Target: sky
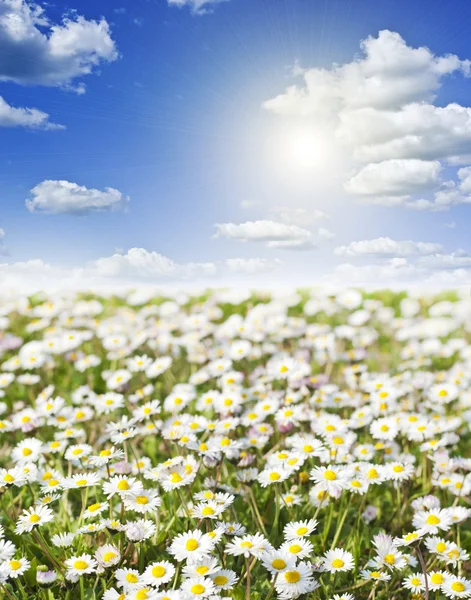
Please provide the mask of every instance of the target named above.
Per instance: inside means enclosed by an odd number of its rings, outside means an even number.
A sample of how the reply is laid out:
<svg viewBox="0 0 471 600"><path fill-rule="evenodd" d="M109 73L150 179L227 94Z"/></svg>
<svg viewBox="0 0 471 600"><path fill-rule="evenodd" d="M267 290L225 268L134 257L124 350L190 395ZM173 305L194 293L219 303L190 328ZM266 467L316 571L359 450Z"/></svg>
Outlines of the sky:
<svg viewBox="0 0 471 600"><path fill-rule="evenodd" d="M438 287L471 286L471 110L471 41L469 35L471 4L458 0L447 6L442 0L91 0L52 3L0 0L0 288L60 286L89 287L150 284L283 286L340 285L399 287L420 284Z"/></svg>

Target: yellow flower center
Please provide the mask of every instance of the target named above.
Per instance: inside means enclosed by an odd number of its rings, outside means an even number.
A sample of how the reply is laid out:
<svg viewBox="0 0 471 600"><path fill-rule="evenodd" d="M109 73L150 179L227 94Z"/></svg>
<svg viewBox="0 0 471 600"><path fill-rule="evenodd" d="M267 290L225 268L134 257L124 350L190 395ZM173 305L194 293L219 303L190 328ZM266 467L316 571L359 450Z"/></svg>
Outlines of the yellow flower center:
<svg viewBox="0 0 471 600"><path fill-rule="evenodd" d="M436 525L440 523L440 519L437 516L433 515L429 515L426 520L427 524L432 525Z"/></svg>
<svg viewBox="0 0 471 600"><path fill-rule="evenodd" d="M196 584L191 587L191 592L196 595L200 595L204 593L205 592L205 588L203 585L199 584Z"/></svg>
<svg viewBox="0 0 471 600"><path fill-rule="evenodd" d="M324 473L324 478L328 480L336 480L337 477L336 473L332 470L326 470Z"/></svg>
<svg viewBox="0 0 471 600"><path fill-rule="evenodd" d="M444 553L447 547L445 543L443 542L439 542L438 544L437 542L436 548L437 552Z"/></svg>
<svg viewBox="0 0 471 600"><path fill-rule="evenodd" d="M297 535L301 536L305 535L308 531L308 528L306 527L301 527L297 529L296 532Z"/></svg>
<svg viewBox="0 0 471 600"><path fill-rule="evenodd" d="M17 560L11 560L10 563L10 568L14 571L18 570L21 566L21 562Z"/></svg>
<svg viewBox="0 0 471 600"><path fill-rule="evenodd" d="M186 548L188 551L192 551L196 550L199 546L198 542L196 539L192 538L186 541Z"/></svg>
<svg viewBox="0 0 471 600"><path fill-rule="evenodd" d="M293 570L295 571L288 571L284 574L285 578L286 581L293 584L299 582L301 578L301 574L297 571Z"/></svg>
<svg viewBox="0 0 471 600"><path fill-rule="evenodd" d="M282 559L274 559L272 563L272 567L277 570L280 570L285 568L286 566L286 562Z"/></svg>
<svg viewBox="0 0 471 600"><path fill-rule="evenodd" d="M108 562L114 559L117 555L115 552L111 551L104 553L103 558L104 562Z"/></svg>
<svg viewBox="0 0 471 600"><path fill-rule="evenodd" d="M159 578L163 577L166 573L166 569L162 566L161 565L157 565L153 567L151 572L154 577Z"/></svg>
<svg viewBox="0 0 471 600"><path fill-rule="evenodd" d="M78 560L74 562L74 568L78 570L83 570L87 568L88 567L88 563L86 561L80 560Z"/></svg>
<svg viewBox="0 0 471 600"><path fill-rule="evenodd" d="M222 575L218 575L220 576L216 576L213 580L216 585L220 586L224 585L228 582L228 578Z"/></svg>
<svg viewBox="0 0 471 600"><path fill-rule="evenodd" d="M332 566L335 568L339 569L343 567L345 563L344 562L343 560L339 559L334 559L332 562Z"/></svg>

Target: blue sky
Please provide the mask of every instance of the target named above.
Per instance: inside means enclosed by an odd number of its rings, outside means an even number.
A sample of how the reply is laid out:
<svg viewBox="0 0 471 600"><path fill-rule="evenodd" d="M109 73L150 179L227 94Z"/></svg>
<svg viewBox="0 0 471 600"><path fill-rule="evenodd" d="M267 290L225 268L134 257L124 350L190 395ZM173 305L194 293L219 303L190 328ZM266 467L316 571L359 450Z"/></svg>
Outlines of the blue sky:
<svg viewBox="0 0 471 600"><path fill-rule="evenodd" d="M179 278L205 281L209 268L187 267L188 263L216 265L217 281L251 276L253 281L311 283L351 277L353 282L384 277L401 281L438 279L447 285L468 283L469 213L467 173L457 174L471 164L471 118L464 114L471 94L469 29L471 5L457 0L450 11L441 1L301 0L231 0L204 4L198 12L189 1L180 6L161 0L60 2L50 6L15 0L0 0L0 52L6 43L0 65L0 95L7 107L0 111L0 220L3 269L0 276L7 284L31 271L45 269L43 281L75 268L83 276L159 281ZM391 66L380 64L379 78L399 78L418 94L384 104L354 104L355 87L371 75L360 42L370 36L377 42L372 52L395 55L392 35L400 36L406 49L429 48L430 81L421 80L428 67L411 72L408 56ZM7 17L32 18L34 27L44 48L51 39L53 25L59 24L64 34L44 58L26 44L13 44ZM319 107L319 84L306 96L306 73L354 63L365 61L361 82L336 77ZM59 184L43 186L32 211L24 203L44 181L65 182L85 188L84 210L70 209ZM380 116L394 123L395 131L388 137L402 149L371 148ZM103 191L111 187L121 194L121 203L96 210L86 204L90 190ZM360 108L369 131L368 158L354 156L363 133L354 130ZM412 104L426 123L432 111L436 126L415 131L405 113ZM137 262L126 258L131 247L167 257L179 267L160 271L159 258L141 253ZM375 187L389 177L390 170L403 173L410 168L410 181L392 182L401 192ZM456 194L437 210L434 194L448 190L454 181ZM12 110L28 107L48 114L38 121ZM227 269L227 259L258 260L254 275L254 262ZM442 139L450 117L457 128L453 140ZM452 103L462 107L450 116L435 111ZM403 148L415 136L423 137L414 153ZM438 59L455 54L457 64L438 66ZM380 166L371 177L361 171L371 164ZM431 247L401 246L398 242L430 243ZM289 86L296 86L296 99L287 93ZM105 258L107 263L96 271L97 260ZM439 148L430 156L426 148L436 144ZM331 91L341 80L342 94ZM20 271L15 265L35 261ZM417 199L431 203L418 209ZM454 159L449 145L459 149ZM391 37L377 37L385 29Z"/></svg>

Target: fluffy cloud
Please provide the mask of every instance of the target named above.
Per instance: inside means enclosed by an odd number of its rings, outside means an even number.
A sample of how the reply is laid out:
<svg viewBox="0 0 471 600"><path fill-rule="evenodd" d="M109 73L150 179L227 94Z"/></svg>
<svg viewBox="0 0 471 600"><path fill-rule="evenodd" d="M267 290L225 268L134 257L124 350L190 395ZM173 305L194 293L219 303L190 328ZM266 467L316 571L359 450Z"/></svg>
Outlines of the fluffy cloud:
<svg viewBox="0 0 471 600"><path fill-rule="evenodd" d="M459 181L443 181L439 179L440 167L438 160L457 166L471 162L471 108L452 103L445 106L435 106L433 102L438 90L447 77L453 74L470 75L471 62L452 55L436 56L426 47L413 48L397 33L385 30L361 42L361 54L350 62L329 68L295 69L294 75L302 77L302 82L287 88L285 92L265 102L265 109L283 117L297 116L329 128L329 136L338 150L332 156L348 156L352 167L356 172L345 184L346 191L369 203L404 207L417 210L447 210L450 206L470 202L464 189L451 189L462 186ZM425 192L432 197L421 197Z"/></svg>
<svg viewBox="0 0 471 600"><path fill-rule="evenodd" d="M352 147L354 158L363 161L381 161L393 158L447 159L453 160L471 151L471 108L452 103L444 107L439 107L426 103L413 103L396 110L379 110L369 107L353 111L345 111L339 115L340 123L336 133L340 140Z"/></svg>
<svg viewBox="0 0 471 600"><path fill-rule="evenodd" d="M118 56L114 41L111 37L108 23L104 18L99 21L87 20L82 16L64 17L60 24L51 23L45 15L43 8L36 3L23 0L1 0L0 5L0 81L10 81L22 84L68 87L79 92L85 91L83 85L73 88L72 81L76 78L89 74L99 64L116 60Z"/></svg>
<svg viewBox="0 0 471 600"><path fill-rule="evenodd" d="M168 4L171 6L181 7L188 6L194 14L204 14L210 11L212 5L220 3L227 0L168 0Z"/></svg>
<svg viewBox="0 0 471 600"><path fill-rule="evenodd" d="M177 267L175 262L168 258L156 252L149 252L142 248L132 248L125 254L115 254L109 257L101 258L94 263L93 268L97 275L105 277L117 277L121 276L126 277L132 276L143 277L152 277L167 276L175 273Z"/></svg>
<svg viewBox="0 0 471 600"><path fill-rule="evenodd" d="M32 188L31 193L32 197L25 202L29 212L46 213L61 213L83 215L91 212L120 210L125 207L130 199L114 188L108 187L103 191L83 186L63 180L46 180Z"/></svg>
<svg viewBox="0 0 471 600"><path fill-rule="evenodd" d="M223 275L227 273L259 273L272 270L279 265L281 261L273 261L260 258L235 258L216 262L194 263L178 263L165 256L154 251L148 251L143 248L131 248L126 254L115 254L109 257L97 259L89 268L89 273L94 276L131 279L139 278L148 279L181 279L210 278Z"/></svg>
<svg viewBox="0 0 471 600"><path fill-rule="evenodd" d="M256 221L249 221L239 224L230 223L216 224L217 232L214 237L223 237L244 242L263 242L268 247L273 248L296 249L306 249L313 248L315 244L314 236L312 232L297 226L269 220L260 220Z"/></svg>
<svg viewBox="0 0 471 600"><path fill-rule="evenodd" d="M51 130L64 129L64 126L49 122L49 115L46 113L34 108L19 108L9 105L0 95L0 127L23 127L33 129Z"/></svg>
<svg viewBox="0 0 471 600"><path fill-rule="evenodd" d="M441 244L422 242L417 242L409 240L403 241L397 241L387 237L381 237L371 240L355 241L346 246L340 246L334 249L334 253L339 256L353 257L360 256L370 256L385 257L389 256L398 257L403 257L417 255L429 255L440 252L442 248Z"/></svg>
<svg viewBox="0 0 471 600"><path fill-rule="evenodd" d="M316 68L296 71L303 76L303 85L289 87L284 93L264 103L265 108L279 114L309 115L328 112L337 114L341 111L370 107L381 109L395 109L412 102L433 100L443 77L458 71L469 76L471 63L467 60L461 60L455 55L436 56L426 47L411 48L398 33L387 30L379 31L378 37L369 37L360 43L362 55L351 62L341 66L335 65L330 69Z"/></svg>
<svg viewBox="0 0 471 600"><path fill-rule="evenodd" d="M425 161L417 159L392 159L378 163L369 163L345 184L345 189L352 194L365 197L375 196L387 198L390 203L395 199L401 200L408 197L412 194L422 192L432 188L436 188L439 183L439 175L441 168L440 161Z"/></svg>

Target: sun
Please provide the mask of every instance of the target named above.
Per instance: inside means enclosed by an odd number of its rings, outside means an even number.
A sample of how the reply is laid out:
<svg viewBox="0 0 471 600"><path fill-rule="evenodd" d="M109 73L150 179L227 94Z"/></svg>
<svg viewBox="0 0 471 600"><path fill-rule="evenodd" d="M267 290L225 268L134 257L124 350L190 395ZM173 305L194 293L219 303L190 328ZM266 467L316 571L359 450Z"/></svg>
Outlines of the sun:
<svg viewBox="0 0 471 600"><path fill-rule="evenodd" d="M293 175L306 173L307 174L321 171L327 168L332 161L332 143L323 131L315 128L311 128L296 126L292 126L278 131L270 141L271 148L270 152L273 156L277 167L285 171L292 172Z"/></svg>

